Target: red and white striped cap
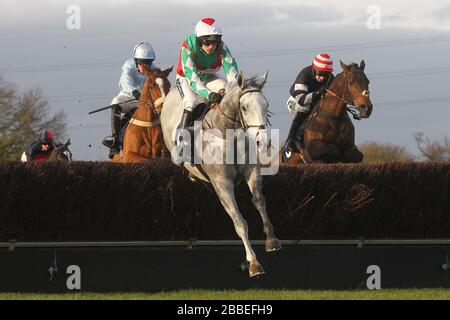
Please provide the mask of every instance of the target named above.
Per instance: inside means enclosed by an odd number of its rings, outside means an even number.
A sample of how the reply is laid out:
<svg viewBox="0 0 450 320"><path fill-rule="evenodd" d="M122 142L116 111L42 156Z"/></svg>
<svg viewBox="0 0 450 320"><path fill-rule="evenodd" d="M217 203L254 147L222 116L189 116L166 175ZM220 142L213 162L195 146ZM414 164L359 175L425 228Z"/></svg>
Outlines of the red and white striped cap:
<svg viewBox="0 0 450 320"><path fill-rule="evenodd" d="M328 54L322 53L316 56L313 61L313 68L318 71L332 72L333 70L333 63L330 56Z"/></svg>

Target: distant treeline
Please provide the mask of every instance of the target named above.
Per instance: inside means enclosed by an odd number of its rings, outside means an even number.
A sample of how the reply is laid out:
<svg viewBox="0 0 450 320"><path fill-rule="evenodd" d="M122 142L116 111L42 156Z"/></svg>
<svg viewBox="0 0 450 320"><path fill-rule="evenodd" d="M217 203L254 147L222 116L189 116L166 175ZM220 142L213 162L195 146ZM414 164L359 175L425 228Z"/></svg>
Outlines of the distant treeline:
<svg viewBox="0 0 450 320"><path fill-rule="evenodd" d="M7 162L0 162L0 241L93 241L206 240L238 240L231 220L222 207L211 185L202 182L192 183L183 169L174 165L168 159L142 164L118 164L98 162L46 163L42 164ZM282 167L277 175L264 177L264 193L266 197L268 212L278 237L282 240L303 239L425 239L450 237L450 162L397 162L393 163L347 165L317 165ZM247 220L251 239L264 239L260 215L251 203L250 194L245 183L236 188L236 195L239 207Z"/></svg>

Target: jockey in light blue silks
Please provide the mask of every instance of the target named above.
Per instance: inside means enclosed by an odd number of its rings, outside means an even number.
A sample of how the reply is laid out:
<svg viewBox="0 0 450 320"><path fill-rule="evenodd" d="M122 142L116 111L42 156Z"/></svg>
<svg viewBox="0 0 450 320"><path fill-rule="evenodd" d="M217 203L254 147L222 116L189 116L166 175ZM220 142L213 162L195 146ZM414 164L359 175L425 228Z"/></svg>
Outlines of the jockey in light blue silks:
<svg viewBox="0 0 450 320"><path fill-rule="evenodd" d="M192 120L192 111L201 103L220 103L227 81L231 81L236 79L238 74L238 69L237 64L230 51L222 40L222 30L214 18L204 18L197 23L194 33L189 35L182 44L177 70L176 81L177 88L182 98L182 102L184 110L181 120L176 132L174 144L177 145L180 141L181 133L181 129L185 129ZM221 78L217 74L222 66L227 79Z"/></svg>
<svg viewBox="0 0 450 320"><path fill-rule="evenodd" d="M117 143L121 126L122 114L133 113L137 107L142 89L145 82L146 78L142 71L143 65L150 67L152 69L156 68L154 61L156 57L154 49L149 43L141 42L134 47L133 54L133 58L126 60L122 67L122 72L119 83L119 93L111 102L112 105L119 104L111 108L111 129L112 135L105 138L102 143L110 149L109 157L112 158L114 154L120 152L118 143Z"/></svg>

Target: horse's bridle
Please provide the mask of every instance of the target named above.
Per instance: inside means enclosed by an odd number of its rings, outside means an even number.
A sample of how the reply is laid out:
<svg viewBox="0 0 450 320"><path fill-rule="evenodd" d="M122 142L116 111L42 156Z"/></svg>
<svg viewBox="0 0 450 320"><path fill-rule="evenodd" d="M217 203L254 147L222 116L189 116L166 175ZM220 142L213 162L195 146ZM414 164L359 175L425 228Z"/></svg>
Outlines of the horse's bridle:
<svg viewBox="0 0 450 320"><path fill-rule="evenodd" d="M244 131L246 131L250 128L266 129L266 125L249 125L244 119L242 112L240 100L245 94L255 92L262 92L262 90L260 89L248 89L250 90L245 90L239 97L238 114L239 120L228 115L221 108L219 109L224 116L235 123L236 123L240 122L241 126Z"/></svg>
<svg viewBox="0 0 450 320"><path fill-rule="evenodd" d="M155 107L156 106L162 105L164 103L165 97L161 97L157 99L152 103L142 101L139 102L142 103L148 108L148 113L153 112L154 115L158 117L156 120L152 121L148 121L138 120L133 117L131 118L129 122L138 126L143 127L149 128L161 124L160 119ZM147 92L147 96L151 99L150 85L149 87L148 85ZM148 119L150 119L150 114L148 114Z"/></svg>
<svg viewBox="0 0 450 320"><path fill-rule="evenodd" d="M363 72L360 70L358 71L353 71L348 74L345 78L344 83L344 94L342 97L337 95L336 93L331 90L327 88L326 91L329 94L333 97L343 102L344 104L349 105L354 108L356 108L355 104L354 103L355 99L360 97L360 96L364 97L368 98L370 94L368 90L363 90L361 94L361 95L355 98L353 97L348 86L349 78L349 76L353 73L359 72L359 73ZM350 108L350 107L345 106L345 110L349 112L353 115L353 118L357 120L361 120L360 116L355 110Z"/></svg>

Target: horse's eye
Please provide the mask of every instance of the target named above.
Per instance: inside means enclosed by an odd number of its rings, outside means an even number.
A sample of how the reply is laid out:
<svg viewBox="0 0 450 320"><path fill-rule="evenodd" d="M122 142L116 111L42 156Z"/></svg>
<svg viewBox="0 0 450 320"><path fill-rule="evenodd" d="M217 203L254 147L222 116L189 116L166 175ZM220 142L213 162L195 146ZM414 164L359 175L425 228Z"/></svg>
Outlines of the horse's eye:
<svg viewBox="0 0 450 320"><path fill-rule="evenodd" d="M242 107L242 110L245 112L247 112L247 107Z"/></svg>

